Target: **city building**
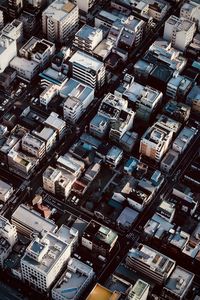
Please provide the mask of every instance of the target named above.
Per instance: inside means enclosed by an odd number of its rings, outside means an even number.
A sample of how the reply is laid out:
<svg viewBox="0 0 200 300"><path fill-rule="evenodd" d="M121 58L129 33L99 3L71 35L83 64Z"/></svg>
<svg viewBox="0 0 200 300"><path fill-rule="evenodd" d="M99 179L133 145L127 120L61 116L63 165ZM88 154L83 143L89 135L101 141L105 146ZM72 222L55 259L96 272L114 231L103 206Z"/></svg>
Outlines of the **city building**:
<svg viewBox="0 0 200 300"><path fill-rule="evenodd" d="M51 128L56 131L57 135L57 139L60 140L64 137L66 130L66 122L60 118L58 114L52 111L48 118L44 121L44 125L47 127Z"/></svg>
<svg viewBox="0 0 200 300"><path fill-rule="evenodd" d="M55 84L51 83L43 90L44 91L40 94L39 98L40 100L40 104L44 105L47 109L48 105L55 96L58 95L59 90L59 86Z"/></svg>
<svg viewBox="0 0 200 300"><path fill-rule="evenodd" d="M23 8L23 0L8 0L8 11L9 15L11 18L15 18L19 17L20 14Z"/></svg>
<svg viewBox="0 0 200 300"><path fill-rule="evenodd" d="M28 133L22 138L21 142L21 146L23 151L27 152L32 155L40 159L42 159L45 155L45 142L29 133Z"/></svg>
<svg viewBox="0 0 200 300"><path fill-rule="evenodd" d="M78 178L83 172L85 168L85 164L81 161L77 159L76 159L68 153L67 153L63 156L59 156L58 160L57 158L57 164L56 162L57 167L66 171L70 174Z"/></svg>
<svg viewBox="0 0 200 300"><path fill-rule="evenodd" d="M16 79L17 74L16 70L15 70L12 68L8 66L4 71L5 72L0 73L0 87L4 89L4 90L8 90L8 89L14 80L15 79Z"/></svg>
<svg viewBox="0 0 200 300"><path fill-rule="evenodd" d="M23 37L23 26L22 22L16 19L15 19L10 23L9 23L2 29L1 33L12 39L16 40L18 44L21 41Z"/></svg>
<svg viewBox="0 0 200 300"><path fill-rule="evenodd" d="M88 13L89 9L91 9L94 4L95 4L96 0L77 0L73 1L75 2L80 10L86 13Z"/></svg>
<svg viewBox="0 0 200 300"><path fill-rule="evenodd" d="M177 152L181 154L185 151L190 144L192 140L195 136L197 133L197 129L195 129L188 127L184 127L177 137L173 142L172 145L172 149Z"/></svg>
<svg viewBox="0 0 200 300"><path fill-rule="evenodd" d="M46 170L43 175L43 188L47 191L53 193L51 194L55 194L56 192L56 183L60 178L62 173L61 172L61 171L50 166L46 169Z"/></svg>
<svg viewBox="0 0 200 300"><path fill-rule="evenodd" d="M184 100L185 97L189 91L192 86L192 81L184 76L179 75L175 77L172 77L167 84L166 93L166 95L170 97L172 99L176 100L177 98L180 99L180 98Z"/></svg>
<svg viewBox="0 0 200 300"><path fill-rule="evenodd" d="M56 144L57 132L54 128L50 128L50 127L45 126L39 131L34 130L33 129L32 134L39 138L45 142L45 148L47 153L52 150L53 146L54 148Z"/></svg>
<svg viewBox="0 0 200 300"><path fill-rule="evenodd" d="M45 6L47 2L47 0L28 0L26 1L34 7L38 7L37 8L39 7L40 8Z"/></svg>
<svg viewBox="0 0 200 300"><path fill-rule="evenodd" d="M182 17L190 20L196 23L198 27L199 32L200 30L200 3L199 3L195 1L190 0L183 4L180 10L180 17Z"/></svg>
<svg viewBox="0 0 200 300"><path fill-rule="evenodd" d="M107 164L114 168L119 164L123 157L123 150L115 146L112 146L112 147L108 152L106 155L106 160Z"/></svg>
<svg viewBox="0 0 200 300"><path fill-rule="evenodd" d="M17 45L16 40L10 38L3 34L0 34L0 73L1 73L8 67L10 62L17 54Z"/></svg>
<svg viewBox="0 0 200 300"><path fill-rule="evenodd" d="M37 212L24 204L20 204L16 210L14 212L11 217L11 222L16 228L18 233L24 235L28 238L32 238L35 236L43 236L47 233L50 232L54 233L57 229L57 225L52 221L43 217Z"/></svg>
<svg viewBox="0 0 200 300"><path fill-rule="evenodd" d="M79 51L78 51L69 59L71 72L72 73L72 77L81 81L87 84L93 88L95 89L99 89L104 85L105 79L105 68L104 64L95 58L83 52Z"/></svg>
<svg viewBox="0 0 200 300"><path fill-rule="evenodd" d="M39 72L39 64L36 62L35 61L26 59L22 57L15 56L10 62L10 67L11 67L17 71L17 76L29 81L31 81Z"/></svg>
<svg viewBox="0 0 200 300"><path fill-rule="evenodd" d="M121 294L120 292L116 291L113 292L108 289L97 283L90 293L86 299L87 300L95 300L99 298L99 299L104 300L120 300Z"/></svg>
<svg viewBox="0 0 200 300"><path fill-rule="evenodd" d="M164 31L163 36L164 39L171 42L173 47L177 48L178 50L185 51L186 48L192 40L194 36L196 30L196 26L194 22L184 18L179 18L173 15L171 15L165 23Z"/></svg>
<svg viewBox="0 0 200 300"><path fill-rule="evenodd" d="M12 195L14 191L12 186L9 184L1 180L0 181L0 199L1 201L6 202Z"/></svg>
<svg viewBox="0 0 200 300"><path fill-rule="evenodd" d="M118 237L117 233L109 228L104 226L102 226L98 223L92 220L88 225L85 230L82 237L81 242L82 245L90 250L100 254L104 256L107 256L111 254L111 252L117 241Z"/></svg>
<svg viewBox="0 0 200 300"><path fill-rule="evenodd" d="M3 268L5 259L7 258L12 251L13 246L14 246L17 241L17 234L15 226L11 225L10 223L5 217L1 216L0 217L0 267Z"/></svg>
<svg viewBox="0 0 200 300"><path fill-rule="evenodd" d="M176 164L178 160L179 156L179 153L171 149L169 149L169 150L166 154L162 160L160 164L161 171L165 172L166 173L170 173Z"/></svg>
<svg viewBox="0 0 200 300"><path fill-rule="evenodd" d="M79 81L72 78L61 88L60 92L60 96L65 99L63 106L63 113L64 119L73 124L75 124L78 120L83 114L94 99L94 89L88 85L84 84Z"/></svg>
<svg viewBox="0 0 200 300"><path fill-rule="evenodd" d="M200 87L199 85L195 85L191 90L187 96L186 101L187 104L191 106L191 109L193 113L198 114L200 113Z"/></svg>
<svg viewBox="0 0 200 300"><path fill-rule="evenodd" d="M163 112L169 117L179 122L183 123L187 122L190 116L191 108L191 107L181 102L177 102L173 100L168 101L164 107Z"/></svg>
<svg viewBox="0 0 200 300"><path fill-rule="evenodd" d="M141 154L149 158L158 162L162 159L163 156L167 151L171 142L173 137L173 133L172 128L168 127L166 123L165 124L161 123L163 122L157 121L152 127L148 128L144 135L142 137L140 143L140 150L139 150ZM173 123L173 120L171 119L172 123ZM179 123L175 121L174 121L175 123Z"/></svg>
<svg viewBox="0 0 200 300"><path fill-rule="evenodd" d="M140 279L138 279L135 284L131 289L128 295L125 300L147 300L148 295L149 293L150 285L146 282Z"/></svg>
<svg viewBox="0 0 200 300"><path fill-rule="evenodd" d="M102 29L93 27L86 24L81 27L81 28L75 35L74 41L73 42L73 46L78 49L89 53L93 53L94 48L103 40L103 33Z"/></svg>
<svg viewBox="0 0 200 300"><path fill-rule="evenodd" d="M138 244L138 246L133 248L129 251L127 256L126 259L126 265L131 268L149 277L158 284L161 285L166 281L169 277L175 266L175 261L166 256L151 248L143 244Z"/></svg>
<svg viewBox="0 0 200 300"><path fill-rule="evenodd" d="M0 10L0 31L4 26L4 17L3 12L4 11Z"/></svg>
<svg viewBox="0 0 200 300"><path fill-rule="evenodd" d="M24 282L43 292L47 292L50 288L51 284L54 282L57 277L63 266L67 261L70 257L72 250L72 245L74 241L71 243L65 241L59 236L55 234L51 233L47 233L43 238L35 237L27 248L25 253L21 260L21 265L22 275Z"/></svg>
<svg viewBox="0 0 200 300"><path fill-rule="evenodd" d="M177 267L175 269L168 279L162 291L162 295L163 299L169 299L167 300L174 299L180 300L185 299L185 298L190 288L194 278L194 273L192 273L187 270L186 270L179 266L175 266Z"/></svg>
<svg viewBox="0 0 200 300"><path fill-rule="evenodd" d="M54 55L55 51L55 44L51 42L44 39L40 39L33 36L22 46L23 47L19 50L19 54L20 56L30 60L30 59L34 61L39 64L40 64L40 69L43 69L49 62L52 56Z"/></svg>
<svg viewBox="0 0 200 300"><path fill-rule="evenodd" d="M65 300L69 299L78 300L87 287L92 281L94 278L95 274L92 267L74 258L70 258L67 265L65 272L55 285L52 290L52 299L55 300Z"/></svg>
<svg viewBox="0 0 200 300"><path fill-rule="evenodd" d="M46 10L43 11L42 16L42 24L43 32L46 36L49 41L53 42L58 42L62 44L63 44L75 33L78 28L79 16L78 10L78 6L67 0L56 0L49 5Z"/></svg>

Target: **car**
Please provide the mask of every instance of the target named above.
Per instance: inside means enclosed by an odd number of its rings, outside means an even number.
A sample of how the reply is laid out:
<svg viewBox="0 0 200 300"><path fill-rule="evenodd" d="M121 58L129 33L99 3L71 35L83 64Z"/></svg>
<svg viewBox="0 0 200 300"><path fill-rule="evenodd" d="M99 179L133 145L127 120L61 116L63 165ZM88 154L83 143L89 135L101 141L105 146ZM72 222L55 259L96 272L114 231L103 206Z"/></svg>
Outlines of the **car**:
<svg viewBox="0 0 200 300"><path fill-rule="evenodd" d="M76 199L74 202L75 205L79 205L78 204L80 200L81 199L77 198Z"/></svg>

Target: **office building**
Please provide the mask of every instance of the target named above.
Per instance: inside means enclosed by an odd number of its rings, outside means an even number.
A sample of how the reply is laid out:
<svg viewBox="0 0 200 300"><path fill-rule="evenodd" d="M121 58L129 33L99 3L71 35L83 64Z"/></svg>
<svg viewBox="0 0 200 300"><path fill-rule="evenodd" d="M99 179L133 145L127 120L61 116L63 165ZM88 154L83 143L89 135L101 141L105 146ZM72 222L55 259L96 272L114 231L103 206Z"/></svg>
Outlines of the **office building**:
<svg viewBox="0 0 200 300"><path fill-rule="evenodd" d="M81 81L85 83L95 89L99 89L104 85L105 79L105 68L104 64L95 58L83 52L79 51L78 51L69 59L71 72L72 73L72 77Z"/></svg>
<svg viewBox="0 0 200 300"><path fill-rule="evenodd" d="M94 49L103 39L103 33L102 29L93 27L86 24L81 27L81 28L75 35L74 41L73 42L73 46L79 49L80 50L90 53L92 53Z"/></svg>
<svg viewBox="0 0 200 300"><path fill-rule="evenodd" d="M131 268L141 273L150 278L157 283L157 284L162 285L170 275L173 270L175 266L175 261L166 256L151 248L143 244L139 244L138 246L133 248L129 251L127 256L126 259L126 265Z"/></svg>
<svg viewBox="0 0 200 300"><path fill-rule="evenodd" d="M200 30L200 3L195 1L190 0L190 1L187 2L183 4L180 10L180 17L182 17L190 20L196 23L198 27L199 32Z"/></svg>
<svg viewBox="0 0 200 300"><path fill-rule="evenodd" d="M1 180L0 181L0 199L1 201L6 202L12 195L14 191L12 186L9 184Z"/></svg>
<svg viewBox="0 0 200 300"><path fill-rule="evenodd" d="M17 54L17 44L15 39L10 38L3 34L0 34L0 73L1 73L8 67L10 62Z"/></svg>
<svg viewBox="0 0 200 300"><path fill-rule="evenodd" d="M44 91L40 94L39 98L40 100L40 104L44 105L47 109L48 105L55 96L58 95L59 87L58 85L51 83L43 90Z"/></svg>
<svg viewBox="0 0 200 300"><path fill-rule="evenodd" d="M189 271L179 266L176 266L175 270L173 272L169 278L168 278L167 282L164 287L162 293L162 299L170 300L173 299L180 300L185 299L186 295L190 288L194 278L194 273L192 273Z"/></svg>
<svg viewBox="0 0 200 300"><path fill-rule="evenodd" d="M195 85L191 90L187 96L186 101L187 104L191 106L191 109L193 113L198 114L200 113L200 87L199 85Z"/></svg>
<svg viewBox="0 0 200 300"><path fill-rule="evenodd" d="M26 59L21 57L15 56L10 62L10 67L11 67L17 71L17 76L29 81L31 81L39 72L39 64L36 62L35 61Z"/></svg>
<svg viewBox="0 0 200 300"><path fill-rule="evenodd" d="M57 133L56 129L45 126L39 131L39 132L35 130L32 131L32 134L39 138L45 142L45 148L47 153L52 150L53 146L54 148L56 144Z"/></svg>
<svg viewBox="0 0 200 300"><path fill-rule="evenodd" d="M84 84L79 81L72 78L63 86L63 87L60 91L60 96L64 98L65 100L63 106L63 113L64 119L73 124L75 124L78 120L83 114L94 99L94 89L88 85Z"/></svg>
<svg viewBox="0 0 200 300"><path fill-rule="evenodd" d="M67 40L75 33L78 28L79 17L78 10L78 6L75 5L71 2L67 0L56 0L49 5L46 10L43 11L42 16L42 24L43 32L46 36L49 41L54 42L58 42L62 44L66 43Z"/></svg>
<svg viewBox="0 0 200 300"><path fill-rule="evenodd" d="M168 19L165 23L163 38L166 40L171 42L173 47L174 47L179 50L184 51L189 44L192 40L194 36L196 30L196 26L194 22L184 18L179 18L173 15L168 18Z"/></svg>
<svg viewBox="0 0 200 300"><path fill-rule="evenodd" d="M98 223L92 220L88 225L85 230L82 237L81 242L82 245L90 250L100 254L104 256L106 256L110 255L111 251L115 245L117 241L118 237L117 233L109 228L104 226L102 226Z"/></svg>
<svg viewBox="0 0 200 300"><path fill-rule="evenodd" d="M12 39L16 40L18 44L21 41L23 37L23 26L22 22L16 19L15 19L10 23L9 23L3 28L1 33Z"/></svg>
<svg viewBox="0 0 200 300"><path fill-rule="evenodd" d="M53 232L54 233L57 229L57 225L52 221L43 217L37 212L24 204L20 204L16 210L14 212L11 217L11 222L16 228L18 233L24 235L28 238L33 238L33 236L43 236L47 233L49 232Z"/></svg>
<svg viewBox="0 0 200 300"><path fill-rule="evenodd" d="M19 17L20 14L22 10L23 6L23 0L8 0L8 11L9 15L11 18L15 18Z"/></svg>
<svg viewBox="0 0 200 300"><path fill-rule="evenodd" d="M70 258L67 265L65 272L55 285L52 290L52 299L55 300L66 300L71 299L76 300L81 299L81 296L87 287L92 281L95 275L95 274L92 268L88 265L74 258Z"/></svg>
<svg viewBox="0 0 200 300"><path fill-rule="evenodd" d="M61 176L61 171L50 166L46 169L46 170L43 175L43 188L47 191L53 193L51 194L55 194L56 192L56 183L59 179Z"/></svg>
<svg viewBox="0 0 200 300"><path fill-rule="evenodd" d="M167 84L166 95L175 100L178 98L179 99L184 99L187 94L189 91L192 85L192 81L184 76L179 75L175 77L172 77Z"/></svg>
<svg viewBox="0 0 200 300"><path fill-rule="evenodd" d="M24 282L43 292L47 292L54 281L57 277L63 266L67 261L70 257L72 249L72 243L68 243L60 237L55 234L51 233L47 233L44 237L40 238L35 238L30 244L27 248L25 253L21 260L21 267L22 275Z"/></svg>

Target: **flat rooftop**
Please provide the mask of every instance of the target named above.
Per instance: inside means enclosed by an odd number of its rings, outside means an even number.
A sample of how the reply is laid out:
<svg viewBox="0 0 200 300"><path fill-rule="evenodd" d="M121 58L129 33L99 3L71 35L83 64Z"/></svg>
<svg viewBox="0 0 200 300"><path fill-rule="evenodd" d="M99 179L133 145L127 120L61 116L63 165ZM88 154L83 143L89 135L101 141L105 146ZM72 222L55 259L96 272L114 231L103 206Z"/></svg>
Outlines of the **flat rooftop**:
<svg viewBox="0 0 200 300"><path fill-rule="evenodd" d="M70 59L69 61L72 63L74 63L82 66L86 68L87 69L91 69L97 71L101 68L104 64L95 58L90 55L80 51L77 51Z"/></svg>
<svg viewBox="0 0 200 300"><path fill-rule="evenodd" d="M86 299L87 300L95 300L99 299L104 300L118 300L120 297L121 293L117 292L118 291L112 292L106 288L100 285L101 284L96 284L92 291Z"/></svg>

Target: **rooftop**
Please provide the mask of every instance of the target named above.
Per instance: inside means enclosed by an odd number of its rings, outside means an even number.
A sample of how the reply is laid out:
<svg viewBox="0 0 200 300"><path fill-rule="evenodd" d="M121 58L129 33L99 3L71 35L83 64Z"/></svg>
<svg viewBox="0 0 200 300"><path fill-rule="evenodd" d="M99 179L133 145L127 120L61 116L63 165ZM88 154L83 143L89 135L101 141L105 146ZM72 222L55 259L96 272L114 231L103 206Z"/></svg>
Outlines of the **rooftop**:
<svg viewBox="0 0 200 300"><path fill-rule="evenodd" d="M71 13L71 12L76 6L71 2L67 0L56 0L47 7L47 9L42 13L56 20L57 21L62 21L67 15Z"/></svg>
<svg viewBox="0 0 200 300"><path fill-rule="evenodd" d="M104 287L99 284L96 284L92 291L86 299L87 300L95 300L99 299L104 300L118 300L120 298L121 294L119 292L115 291L116 292L111 292L111 291Z"/></svg>
<svg viewBox="0 0 200 300"><path fill-rule="evenodd" d="M72 63L80 65L87 69L92 69L90 70L98 71L103 65L103 63L98 60L90 55L80 51L77 51L70 59L69 61Z"/></svg>

